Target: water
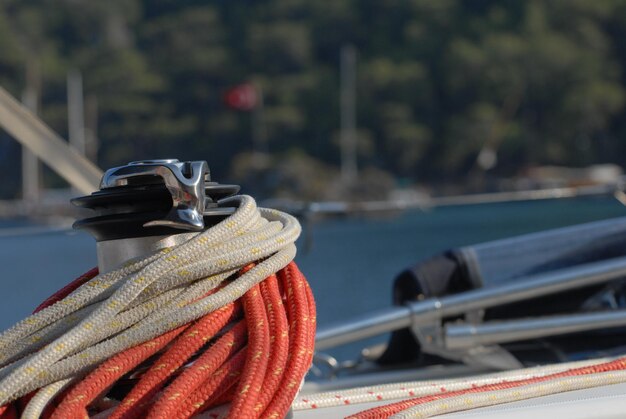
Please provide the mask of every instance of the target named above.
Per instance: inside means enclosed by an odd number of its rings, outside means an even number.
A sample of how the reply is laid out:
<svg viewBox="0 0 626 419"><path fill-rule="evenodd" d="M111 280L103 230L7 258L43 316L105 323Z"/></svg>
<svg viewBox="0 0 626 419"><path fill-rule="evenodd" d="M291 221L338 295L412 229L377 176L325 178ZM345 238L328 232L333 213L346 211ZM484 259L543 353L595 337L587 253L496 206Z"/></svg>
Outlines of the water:
<svg viewBox="0 0 626 419"><path fill-rule="evenodd" d="M300 240L297 262L309 280L316 296L319 327L390 305L392 280L402 269L424 258L446 249L556 227L626 215L626 208L612 198L589 198L585 199L510 203L435 209L428 212L410 211L396 216L376 219L360 218L325 220L315 224L305 233L311 235L312 247L305 252L304 240ZM0 238L0 257L2 292L0 307L0 329L4 329L27 315L44 299L69 281L96 264L95 241L83 233L58 233ZM356 356L361 345L348 345L330 352L340 358L348 358ZM381 342L386 337L370 339L367 343Z"/></svg>

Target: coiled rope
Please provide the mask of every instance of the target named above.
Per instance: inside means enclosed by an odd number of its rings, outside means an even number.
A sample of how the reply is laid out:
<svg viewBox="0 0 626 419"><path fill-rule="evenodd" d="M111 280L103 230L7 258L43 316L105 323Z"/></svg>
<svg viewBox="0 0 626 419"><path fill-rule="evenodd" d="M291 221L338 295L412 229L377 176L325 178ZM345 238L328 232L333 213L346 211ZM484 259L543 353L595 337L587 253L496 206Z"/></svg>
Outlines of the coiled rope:
<svg viewBox="0 0 626 419"><path fill-rule="evenodd" d="M33 315L21 321L0 335L0 418L8 418L22 410L22 417L34 418L49 414L56 418L84 417L99 412L115 418L150 417L189 417L217 405L230 402L229 417L284 417L312 360L315 328L315 309L313 297L307 282L292 261L300 226L294 218L278 211L259 208L251 197L243 195L226 199L222 204L238 206L232 216L182 244L129 263L117 270L99 275L93 269L44 302Z"/></svg>

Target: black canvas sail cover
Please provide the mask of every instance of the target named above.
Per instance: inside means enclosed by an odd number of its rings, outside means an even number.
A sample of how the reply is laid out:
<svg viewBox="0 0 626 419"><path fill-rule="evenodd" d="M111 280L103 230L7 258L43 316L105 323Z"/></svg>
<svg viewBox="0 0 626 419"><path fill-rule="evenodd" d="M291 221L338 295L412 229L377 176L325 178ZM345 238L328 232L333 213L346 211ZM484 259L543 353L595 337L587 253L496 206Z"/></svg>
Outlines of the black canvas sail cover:
<svg viewBox="0 0 626 419"><path fill-rule="evenodd" d="M618 257L626 256L626 217L621 217L535 233L449 250L422 261L400 273L395 280L393 290L393 302L398 305L427 298L445 296L483 287L490 287L513 281L523 280L529 276ZM480 317L479 321L511 319L547 315L620 308L626 308L626 287L621 279L609 283L570 290L557 294L512 304L503 305L474 314ZM596 353L626 344L626 331L620 333L614 329L609 333L599 331L589 332L585 335L564 336L529 342L504 345L524 363L565 361L582 353ZM423 354L409 329L393 332L386 351L378 361L382 364L392 364L420 360L423 364L439 360ZM588 339L590 333L594 339Z"/></svg>

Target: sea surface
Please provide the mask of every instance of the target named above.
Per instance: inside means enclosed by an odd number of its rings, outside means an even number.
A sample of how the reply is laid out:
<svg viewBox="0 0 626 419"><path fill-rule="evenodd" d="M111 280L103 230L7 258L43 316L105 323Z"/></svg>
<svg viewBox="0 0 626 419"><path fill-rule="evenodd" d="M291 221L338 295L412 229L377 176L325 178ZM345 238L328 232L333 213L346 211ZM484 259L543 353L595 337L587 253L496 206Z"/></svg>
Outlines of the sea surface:
<svg viewBox="0 0 626 419"><path fill-rule="evenodd" d="M321 220L305 227L303 235L299 241L297 262L311 284L317 301L319 327L365 315L370 311L390 306L393 278L404 268L447 249L551 228L626 215L626 208L613 198L585 198L448 207L426 211L414 210L381 217L354 217ZM23 226L25 222L2 222L0 226L0 329L4 329L30 313L41 301L68 282L96 264L95 241L89 236L80 232L12 234L16 226ZM357 357L362 344L352 344L329 352L341 359ZM367 344L379 342L387 338L384 336L367 340Z"/></svg>

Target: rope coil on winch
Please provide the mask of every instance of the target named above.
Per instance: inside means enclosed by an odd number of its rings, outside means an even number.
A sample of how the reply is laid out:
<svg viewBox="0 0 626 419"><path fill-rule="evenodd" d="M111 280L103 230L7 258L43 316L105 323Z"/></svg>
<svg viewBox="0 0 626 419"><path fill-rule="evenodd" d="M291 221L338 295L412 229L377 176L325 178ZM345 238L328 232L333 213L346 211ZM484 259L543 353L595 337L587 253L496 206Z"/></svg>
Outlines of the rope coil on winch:
<svg viewBox="0 0 626 419"><path fill-rule="evenodd" d="M188 417L216 403L232 400L231 417L284 416L311 362L314 341L315 313L313 298L305 279L292 262L296 252L294 243L301 230L296 218L278 211L258 208L251 197L242 195L226 199L225 203L238 204L236 211L226 219L182 244L132 262L116 270L93 277L93 270L48 300L46 306L0 335L0 404L9 413L9 403L37 389L22 417L38 417L50 400L61 398L54 417L84 417L88 404L99 401L106 390L149 358L162 353L147 372L141 372L137 382L113 412L113 417L165 417L167 411L177 417ZM190 366L185 365L199 351L204 353ZM174 376L173 383L164 386Z"/></svg>

